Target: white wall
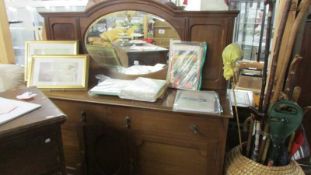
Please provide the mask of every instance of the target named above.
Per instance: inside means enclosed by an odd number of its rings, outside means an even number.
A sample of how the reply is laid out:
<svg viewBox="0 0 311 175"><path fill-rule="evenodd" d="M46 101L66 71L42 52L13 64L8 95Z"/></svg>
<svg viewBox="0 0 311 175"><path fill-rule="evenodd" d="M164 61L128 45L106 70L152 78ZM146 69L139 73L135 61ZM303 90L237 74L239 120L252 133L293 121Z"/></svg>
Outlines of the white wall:
<svg viewBox="0 0 311 175"><path fill-rule="evenodd" d="M224 1L225 0L201 0L201 9L199 10L215 10L213 11L222 10L228 10L228 6L227 5ZM187 0L190 1L197 1L195 0Z"/></svg>
<svg viewBox="0 0 311 175"><path fill-rule="evenodd" d="M185 10L190 11L200 11L201 9L201 1L204 1L202 0L188 0L188 4L185 9Z"/></svg>
<svg viewBox="0 0 311 175"><path fill-rule="evenodd" d="M224 0L188 0L188 4L185 9L185 10L192 11L203 11L207 10L211 11L224 10L228 10L228 6L225 4ZM180 3L182 4L182 0Z"/></svg>

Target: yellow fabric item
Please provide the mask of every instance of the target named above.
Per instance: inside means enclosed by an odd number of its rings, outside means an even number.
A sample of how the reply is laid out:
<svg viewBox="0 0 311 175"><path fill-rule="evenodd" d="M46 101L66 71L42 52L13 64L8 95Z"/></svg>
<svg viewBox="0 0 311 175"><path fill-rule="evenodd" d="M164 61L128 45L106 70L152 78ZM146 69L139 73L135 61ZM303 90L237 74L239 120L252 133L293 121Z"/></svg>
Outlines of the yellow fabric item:
<svg viewBox="0 0 311 175"><path fill-rule="evenodd" d="M122 33L126 33L126 35L131 36L134 32L136 28L137 27L133 26L131 27L125 31L123 28L115 28L105 32L101 33L100 36L104 42L113 42L119 39L120 34Z"/></svg>
<svg viewBox="0 0 311 175"><path fill-rule="evenodd" d="M224 67L223 66L224 71L224 75L223 75L226 80L229 80L234 74L234 70L236 65L236 61L242 57L243 56L243 52L238 44L234 43L233 43L229 45L224 49L222 54Z"/></svg>
<svg viewBox="0 0 311 175"><path fill-rule="evenodd" d="M100 35L100 36L104 41L113 42L118 39L119 39L119 34L124 32L124 29L120 28L116 28L111 30L110 30L106 32L104 32L101 34Z"/></svg>

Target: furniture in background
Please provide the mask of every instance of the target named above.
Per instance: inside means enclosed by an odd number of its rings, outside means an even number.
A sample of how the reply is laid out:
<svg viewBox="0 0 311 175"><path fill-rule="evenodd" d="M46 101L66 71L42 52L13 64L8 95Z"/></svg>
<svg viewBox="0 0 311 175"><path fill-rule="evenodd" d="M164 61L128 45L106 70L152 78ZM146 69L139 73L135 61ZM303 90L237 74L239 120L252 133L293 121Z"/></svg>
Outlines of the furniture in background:
<svg viewBox="0 0 311 175"><path fill-rule="evenodd" d="M80 40L81 53L87 53L84 39L89 26L95 21L104 15L123 10L142 10L147 13L157 15L165 20L175 29L182 40L207 42L208 46L207 57L203 71L202 88L215 90L219 92L223 113L219 115L215 114L201 114L173 112L172 108L174 101L176 90L170 89L163 98L154 103L150 103L125 100L109 96L89 96L86 91L46 91L45 94L68 115L68 121L62 126L66 166L67 172L71 174L110 175L132 174L151 175L184 175L193 174L197 175L216 174L223 174L223 169L228 123L232 116L231 107L226 95L226 82L223 77L221 53L225 46L231 43L234 23L238 11L198 12L191 12L183 11L168 1L140 0L125 1L121 0L107 0L99 3L83 12L69 13L41 13L45 20L48 40ZM91 61L90 72L90 87L96 83L95 74L103 72L104 68Z"/></svg>
<svg viewBox="0 0 311 175"><path fill-rule="evenodd" d="M241 89L253 91L255 93L259 94L261 89L262 84L262 80L263 62L251 61L239 61L238 63L237 77L237 81L238 79L236 86L237 89Z"/></svg>
<svg viewBox="0 0 311 175"><path fill-rule="evenodd" d="M64 156L61 135L61 125L65 120L65 115L44 95L38 90L34 88L17 88L1 93L0 92L0 97L9 98L13 99L18 95L24 92L29 91L38 95L33 100L28 101L42 105L39 109L22 116L0 126L0 175L41 175L45 174L54 175L65 175Z"/></svg>
<svg viewBox="0 0 311 175"><path fill-rule="evenodd" d="M140 65L148 65L153 66L157 64L158 63L166 64L168 60L168 49L161 47L148 43L143 43L145 44L134 46L123 46L123 47L116 45L114 47L121 63L123 67L129 67L135 65L136 63Z"/></svg>

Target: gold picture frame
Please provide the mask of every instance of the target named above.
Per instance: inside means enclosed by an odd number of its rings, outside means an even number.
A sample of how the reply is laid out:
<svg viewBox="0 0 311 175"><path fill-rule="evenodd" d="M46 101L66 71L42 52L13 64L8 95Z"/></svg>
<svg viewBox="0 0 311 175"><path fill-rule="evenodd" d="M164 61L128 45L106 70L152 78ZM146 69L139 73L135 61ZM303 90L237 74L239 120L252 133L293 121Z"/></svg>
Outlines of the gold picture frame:
<svg viewBox="0 0 311 175"><path fill-rule="evenodd" d="M24 80L27 81L30 73L29 68L31 65L32 59L31 59L33 55L77 55L78 53L78 41L74 40L73 41L57 40L46 40L42 41L26 41L25 44L25 69Z"/></svg>
<svg viewBox="0 0 311 175"><path fill-rule="evenodd" d="M38 88L51 89L87 89L88 81L89 59L87 55L63 55L65 56L57 55L42 55L38 56L32 56L32 63L31 61L29 80L27 83L27 86L37 86Z"/></svg>

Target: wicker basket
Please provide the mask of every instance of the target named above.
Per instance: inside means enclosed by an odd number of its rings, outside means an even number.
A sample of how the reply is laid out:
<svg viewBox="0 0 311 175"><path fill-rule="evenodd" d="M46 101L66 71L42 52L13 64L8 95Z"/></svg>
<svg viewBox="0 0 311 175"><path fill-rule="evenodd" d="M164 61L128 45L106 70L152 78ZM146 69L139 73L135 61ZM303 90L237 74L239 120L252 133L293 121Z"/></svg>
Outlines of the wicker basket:
<svg viewBox="0 0 311 175"><path fill-rule="evenodd" d="M305 174L302 169L295 161L291 161L289 165L285 166L277 167L271 167L265 166L254 161L249 159L241 154L240 148L242 147L239 146L237 147L236 147L227 155L226 159L225 170L226 168L225 174L228 175L303 175Z"/></svg>

